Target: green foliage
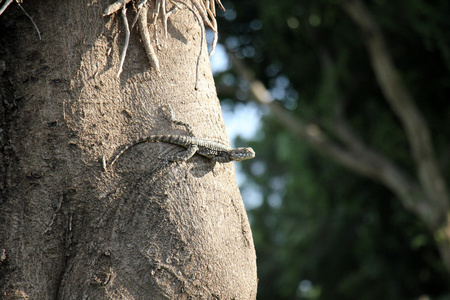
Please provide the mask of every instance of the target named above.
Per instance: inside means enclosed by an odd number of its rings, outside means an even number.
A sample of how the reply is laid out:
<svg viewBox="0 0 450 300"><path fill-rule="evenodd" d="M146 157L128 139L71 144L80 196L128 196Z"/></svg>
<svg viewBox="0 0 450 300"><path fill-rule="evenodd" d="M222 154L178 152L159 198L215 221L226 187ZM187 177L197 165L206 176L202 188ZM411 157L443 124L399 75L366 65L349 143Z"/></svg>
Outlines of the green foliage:
<svg viewBox="0 0 450 300"><path fill-rule="evenodd" d="M281 125L272 115L265 115L259 137L247 142L256 150L257 158L242 165L248 181L243 190L257 186L263 200L261 205L249 211L258 256L259 288L258 299L415 299L427 294L433 299L449 299L449 277L442 265L431 235L419 219L404 209L392 193L379 184L350 173L329 159L315 152ZM219 21L221 40L253 69L258 78L270 89L274 98L294 114L305 120L322 124L331 135L336 113L336 103L342 103L346 117L353 129L364 142L390 158L413 177L415 171L406 137L396 117L384 99L376 80L358 28L341 9L339 0L249 0L243 1L223 2L228 11ZM405 0L395 1L374 0L366 2L386 36L390 51L406 85L410 90L431 129L437 154L448 183L449 176L450 96L450 64L450 1ZM241 95L249 95L235 73L234 85Z"/></svg>
<svg viewBox="0 0 450 300"><path fill-rule="evenodd" d="M328 160L313 153L298 141L284 149L285 145L262 141L252 145L256 150L259 159L267 163L267 171L253 179L261 184L264 197L263 204L250 212L257 251L260 282L259 299L308 299L309 294L321 290L317 299L410 299L422 294L446 293L446 275L439 262L438 254L432 243L432 238L416 217L406 212L388 191L375 184L348 173ZM298 289L299 283L306 280L311 281L314 289L300 293ZM272 205L271 198L274 193L282 197L282 205ZM271 184L274 178L282 181L277 185ZM290 154L284 155L277 154L278 150Z"/></svg>

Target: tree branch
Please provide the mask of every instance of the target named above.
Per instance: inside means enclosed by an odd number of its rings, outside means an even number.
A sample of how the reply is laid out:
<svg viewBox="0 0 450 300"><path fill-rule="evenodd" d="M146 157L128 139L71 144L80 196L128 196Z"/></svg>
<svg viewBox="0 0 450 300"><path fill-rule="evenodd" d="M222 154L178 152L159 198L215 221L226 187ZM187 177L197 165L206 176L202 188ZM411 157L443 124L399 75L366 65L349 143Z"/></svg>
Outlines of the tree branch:
<svg viewBox="0 0 450 300"><path fill-rule="evenodd" d="M393 192L402 202L407 209L421 215L430 224L435 222L435 214L433 211L433 207L425 198L420 187L411 179L393 162L384 156L364 144L362 140L353 133L344 118L339 119L333 131L337 138L347 147L343 147L331 141L323 132L317 124L307 124L301 119L294 116L281 106L278 102L274 101L270 93L260 81L256 79L250 70L238 59L230 52L231 61L236 70L249 84L251 92L257 102L268 107L281 123L296 135L305 140L315 149L329 156L347 168L357 173L383 184Z"/></svg>
<svg viewBox="0 0 450 300"><path fill-rule="evenodd" d="M416 106L412 97L408 90L400 80L400 76L395 66L388 50L382 33L369 10L360 0L346 0L342 2L344 11L351 17L356 24L360 26L377 80L384 95L389 104L400 120L404 128L410 144L414 161L416 165L421 185L428 200L432 202L437 212L447 212L449 204L449 197L445 182L441 173L437 165L435 155L433 149L431 136L429 130L423 117Z"/></svg>
<svg viewBox="0 0 450 300"><path fill-rule="evenodd" d="M7 0L2 6L0 9L0 15L4 12L9 5L14 1L12 0Z"/></svg>

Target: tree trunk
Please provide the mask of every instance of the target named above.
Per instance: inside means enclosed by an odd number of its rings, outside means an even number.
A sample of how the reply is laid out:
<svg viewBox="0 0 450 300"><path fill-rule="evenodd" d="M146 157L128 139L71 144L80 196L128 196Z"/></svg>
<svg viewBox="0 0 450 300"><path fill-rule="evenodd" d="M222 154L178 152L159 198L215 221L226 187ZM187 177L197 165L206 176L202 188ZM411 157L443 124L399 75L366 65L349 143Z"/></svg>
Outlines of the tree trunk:
<svg viewBox="0 0 450 300"><path fill-rule="evenodd" d="M156 30L149 19L149 31L159 61L160 72L149 65L145 49L136 29L131 29L130 44L121 75L117 78L120 56L124 43L124 23L119 13L103 18L101 13L111 2L78 1L26 1L23 5L42 33L40 41L30 19L13 3L0 17L0 91L2 99L0 141L1 145L0 256L0 292L3 299L254 299L256 295L256 271L255 254L251 232L236 182L234 164L217 164L213 170L209 159L196 155L186 162L167 163L166 157L186 149L165 143L147 143L130 148L112 166L108 163L123 146L139 138L153 134L187 134L188 127L179 122L191 125L194 136L228 143L212 76L200 17L196 8L187 9L188 2L170 14L168 21L168 36L164 36L162 21L158 20ZM131 23L137 10L129 3L127 16ZM201 47L197 88L196 90L196 66ZM152 17L153 1L148 15Z"/></svg>

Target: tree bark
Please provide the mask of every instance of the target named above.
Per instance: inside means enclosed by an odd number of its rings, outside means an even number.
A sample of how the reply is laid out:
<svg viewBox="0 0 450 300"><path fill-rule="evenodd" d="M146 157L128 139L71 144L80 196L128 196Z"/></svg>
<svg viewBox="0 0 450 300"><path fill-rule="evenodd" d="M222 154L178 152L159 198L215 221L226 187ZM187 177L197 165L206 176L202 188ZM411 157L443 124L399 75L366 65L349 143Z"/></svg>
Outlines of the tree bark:
<svg viewBox="0 0 450 300"><path fill-rule="evenodd" d="M183 149L178 146L160 143L144 144L131 148L111 167L107 163L120 148L138 138L152 134L187 134L187 128L176 121L189 124L195 136L228 143L212 76L202 30L194 6L189 10L183 4L169 16L167 40L158 19L156 30L149 21L149 30L159 61L159 73L149 65L146 53L135 28L131 30L130 44L121 75L116 79L124 39L121 13L102 18L102 12L111 2L79 1L26 1L23 6L33 18L42 34L40 41L30 20L12 3L0 17L0 59L1 127L0 278L1 297L5 299L254 299L256 295L256 272L255 253L250 228L235 179L233 164L218 164L213 170L208 159L197 155L184 163L167 163L164 158ZM130 24L136 12L130 3L128 13ZM196 66L201 47L197 88L196 90Z"/></svg>

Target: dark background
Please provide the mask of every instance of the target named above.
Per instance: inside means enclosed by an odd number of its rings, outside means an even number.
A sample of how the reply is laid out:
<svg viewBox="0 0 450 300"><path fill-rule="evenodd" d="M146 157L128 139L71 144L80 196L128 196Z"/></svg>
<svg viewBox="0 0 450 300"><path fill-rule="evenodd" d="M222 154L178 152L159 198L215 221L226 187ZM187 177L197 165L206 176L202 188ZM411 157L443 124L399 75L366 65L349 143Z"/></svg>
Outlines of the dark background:
<svg viewBox="0 0 450 300"><path fill-rule="evenodd" d="M255 137L248 141L240 141L253 147L257 154L256 159L242 164L246 179L241 191L258 191L263 202L248 210L257 250L259 284L258 299L393 299L450 299L449 276L437 251L434 238L420 218L405 209L395 195L384 186L349 171L325 155L320 154L282 125L276 117L262 107L261 127ZM339 0L262 0L224 1L227 11L219 14L219 42L243 62L290 113L304 120L330 128L336 115L336 101L340 104L351 127L363 141L393 161L412 177L417 176L404 129L386 101L376 80L360 30L344 11ZM437 162L447 182L449 178L450 84L450 1L407 0L391 1L364 1L382 31L402 81L411 93L431 132ZM253 100L246 82L232 65L225 71L216 75L219 97L227 107ZM331 59L332 67L330 73L322 68L324 53Z"/></svg>

